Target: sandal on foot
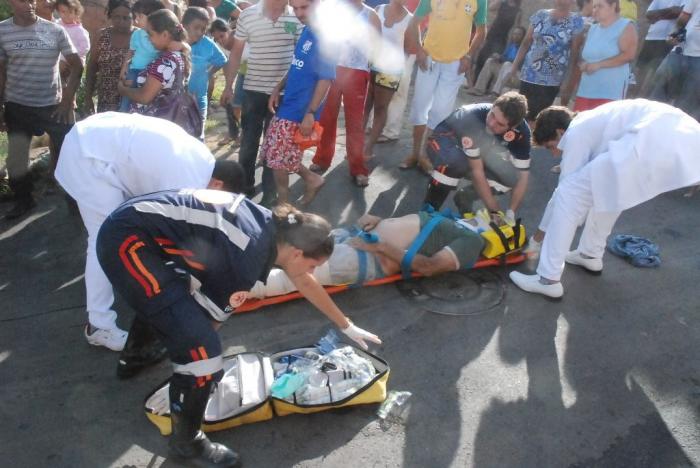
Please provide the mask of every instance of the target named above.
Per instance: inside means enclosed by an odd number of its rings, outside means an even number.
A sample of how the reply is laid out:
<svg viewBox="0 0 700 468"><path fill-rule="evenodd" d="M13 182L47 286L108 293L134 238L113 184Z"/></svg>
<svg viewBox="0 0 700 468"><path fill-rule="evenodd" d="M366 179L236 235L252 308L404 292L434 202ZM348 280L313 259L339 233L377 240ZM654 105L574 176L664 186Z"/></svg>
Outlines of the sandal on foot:
<svg viewBox="0 0 700 468"><path fill-rule="evenodd" d="M415 168L418 162L417 158L413 157L414 156L409 156L400 163L398 167L401 169L410 169Z"/></svg>
<svg viewBox="0 0 700 468"><path fill-rule="evenodd" d="M312 187L307 187L302 197L298 202L299 205L303 207L307 207L313 200L316 196L318 192L323 186L325 183L325 179L322 178L321 182L319 185Z"/></svg>
<svg viewBox="0 0 700 468"><path fill-rule="evenodd" d="M318 174L322 174L326 172L328 168L324 168L317 164L314 163L310 165L309 168L310 171Z"/></svg>
<svg viewBox="0 0 700 468"><path fill-rule="evenodd" d="M364 175L356 175L358 176L354 176L354 182L356 186L361 187L363 188L368 186L369 184L369 177Z"/></svg>

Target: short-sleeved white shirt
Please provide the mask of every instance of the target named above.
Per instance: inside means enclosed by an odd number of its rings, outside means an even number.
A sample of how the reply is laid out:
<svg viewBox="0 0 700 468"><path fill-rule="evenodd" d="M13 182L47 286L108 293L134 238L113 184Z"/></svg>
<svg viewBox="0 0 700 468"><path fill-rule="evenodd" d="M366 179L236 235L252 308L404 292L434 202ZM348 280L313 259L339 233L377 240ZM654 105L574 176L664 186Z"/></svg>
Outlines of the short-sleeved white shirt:
<svg viewBox="0 0 700 468"><path fill-rule="evenodd" d="M677 20L660 20L650 25L649 26L645 40L666 40L667 36L673 31L676 21ZM647 10L647 12L675 7L682 7L686 0L652 0Z"/></svg>
<svg viewBox="0 0 700 468"><path fill-rule="evenodd" d="M700 0L687 0L682 12L690 14L690 18L686 26L687 31L685 45L683 49L683 55L695 57L700 57Z"/></svg>

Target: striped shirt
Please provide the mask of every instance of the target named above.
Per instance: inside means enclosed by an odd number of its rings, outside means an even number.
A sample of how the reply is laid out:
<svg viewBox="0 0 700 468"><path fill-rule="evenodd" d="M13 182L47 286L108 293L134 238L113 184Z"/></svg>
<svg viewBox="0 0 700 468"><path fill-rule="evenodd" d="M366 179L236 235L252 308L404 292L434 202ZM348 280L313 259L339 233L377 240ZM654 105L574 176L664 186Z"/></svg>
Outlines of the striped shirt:
<svg viewBox="0 0 700 468"><path fill-rule="evenodd" d="M66 56L77 53L64 29L58 25L40 18L34 24L24 27L15 25L12 17L0 23L0 61L5 62L7 72L4 101L34 107L41 107L54 105L61 101L61 84L59 72L59 55Z"/></svg>
<svg viewBox="0 0 700 468"><path fill-rule="evenodd" d="M243 88L247 90L270 94L274 88L287 71L292 61L296 41L301 34L302 26L294 14L292 8L287 6L285 12L274 22L263 14L263 1L244 10L238 20L235 35L237 39L245 41L250 47L248 62L248 67Z"/></svg>

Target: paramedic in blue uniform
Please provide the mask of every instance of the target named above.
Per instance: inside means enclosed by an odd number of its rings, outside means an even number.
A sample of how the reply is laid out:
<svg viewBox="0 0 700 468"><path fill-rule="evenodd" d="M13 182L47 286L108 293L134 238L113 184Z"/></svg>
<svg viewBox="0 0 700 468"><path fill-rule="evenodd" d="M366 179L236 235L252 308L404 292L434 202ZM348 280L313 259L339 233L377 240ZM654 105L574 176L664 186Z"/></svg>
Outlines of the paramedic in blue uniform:
<svg viewBox="0 0 700 468"><path fill-rule="evenodd" d="M531 136L529 127L524 119L527 113L527 100L517 92L506 92L492 104L484 103L463 106L455 111L436 127L427 143L427 153L434 167L425 200L436 209L440 208L451 191L455 190L462 177L470 176L471 184L455 193L455 203L461 212L472 212L474 202L480 199L488 210L494 214L502 210L495 195L511 191L510 204L506 210L507 217L513 218L523 200L527 188L530 162Z"/></svg>
<svg viewBox="0 0 700 468"><path fill-rule="evenodd" d="M265 281L273 264L283 269L304 296L351 338L366 348L365 340L380 343L378 337L354 325L335 304L311 274L314 268L326 261L333 251L333 239L328 222L316 215L303 213L288 205L281 205L272 212L249 201L245 196L222 191L185 189L178 191L165 191L134 198L121 205L106 219L99 232L97 243L98 259L112 285L124 298L159 334L167 349L174 368L169 394L173 431L169 444L171 456L199 466L229 467L238 465L238 455L223 445L210 442L199 429L212 385L223 377L222 346L216 330L247 297L247 293L258 280Z"/></svg>

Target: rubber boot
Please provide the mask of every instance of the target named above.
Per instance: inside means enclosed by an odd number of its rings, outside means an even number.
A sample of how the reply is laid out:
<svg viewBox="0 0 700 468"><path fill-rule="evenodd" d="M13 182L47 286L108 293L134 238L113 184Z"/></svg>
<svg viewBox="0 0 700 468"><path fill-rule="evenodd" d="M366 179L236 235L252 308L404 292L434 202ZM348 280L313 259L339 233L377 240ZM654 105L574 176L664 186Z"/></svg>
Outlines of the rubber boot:
<svg viewBox="0 0 700 468"><path fill-rule="evenodd" d="M204 413L213 383L212 381L206 382L203 387L192 387L190 380L175 374L171 380L169 388L171 421L172 421L172 435L169 442L169 454L172 458L189 466L204 468L231 468L240 466L240 458L238 454L221 444L211 442L200 429Z"/></svg>
<svg viewBox="0 0 700 468"><path fill-rule="evenodd" d="M10 178L9 183L11 188L14 193L14 198L15 202L12 208L5 214L5 219L10 220L18 218L24 215L36 206L35 202L32 195L33 185L33 181L29 175L26 175L20 178Z"/></svg>
<svg viewBox="0 0 700 468"><path fill-rule="evenodd" d="M121 352L117 368L117 376L121 379L127 379L133 377L143 369L162 361L167 355L167 350L158 338L150 325L144 321L137 315L134 319L124 348Z"/></svg>

